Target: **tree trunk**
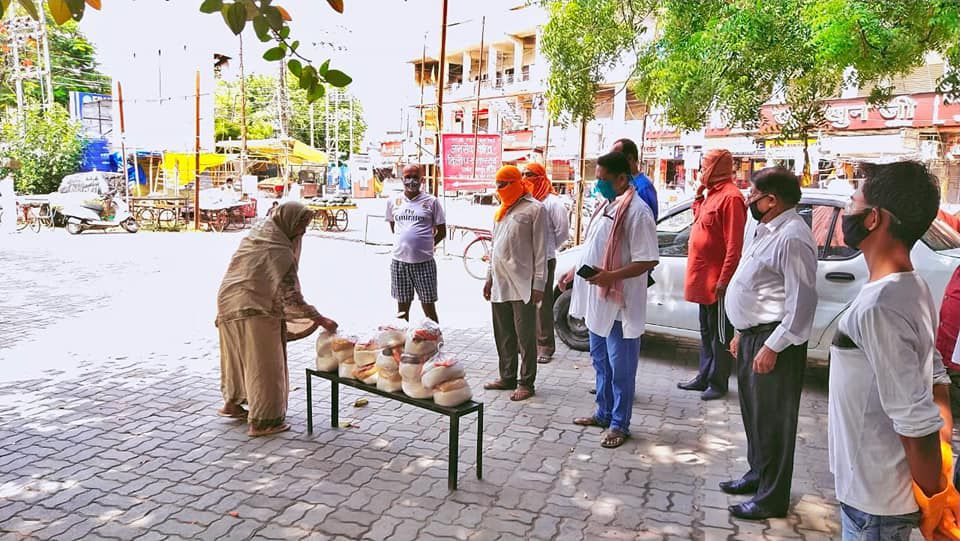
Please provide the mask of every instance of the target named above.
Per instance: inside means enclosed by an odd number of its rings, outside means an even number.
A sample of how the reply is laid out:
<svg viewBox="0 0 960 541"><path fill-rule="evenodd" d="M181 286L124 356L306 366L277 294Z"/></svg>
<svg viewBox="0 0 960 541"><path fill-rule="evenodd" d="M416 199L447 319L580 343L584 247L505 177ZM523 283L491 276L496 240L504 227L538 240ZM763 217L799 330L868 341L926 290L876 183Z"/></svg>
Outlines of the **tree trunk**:
<svg viewBox="0 0 960 541"><path fill-rule="evenodd" d="M811 186L812 182L811 166L808 148L808 135L807 131L803 131L801 134L803 146L803 158L804 160L801 178L801 187L807 187Z"/></svg>

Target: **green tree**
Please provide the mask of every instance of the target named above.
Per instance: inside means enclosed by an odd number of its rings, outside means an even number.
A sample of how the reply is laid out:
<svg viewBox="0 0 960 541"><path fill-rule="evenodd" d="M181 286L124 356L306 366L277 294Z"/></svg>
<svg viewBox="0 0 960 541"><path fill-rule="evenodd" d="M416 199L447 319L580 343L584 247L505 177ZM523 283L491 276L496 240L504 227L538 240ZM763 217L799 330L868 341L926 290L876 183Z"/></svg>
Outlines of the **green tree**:
<svg viewBox="0 0 960 541"><path fill-rule="evenodd" d="M98 71L95 46L79 31L77 22L69 21L57 27L48 16L48 39L52 69L51 75L54 88L54 100L64 106L68 105L69 91L79 91L99 93L110 93L110 79ZM11 76L11 63L2 63L0 67L0 108L15 106L16 102L14 81ZM21 64L25 70L44 62L36 40L30 39L19 48ZM41 87L37 76L23 79L22 85L25 98L41 101ZM0 23L0 44L7 41L8 29L6 24ZM4 45L3 56L11 55L9 45Z"/></svg>
<svg viewBox="0 0 960 541"><path fill-rule="evenodd" d="M551 66L546 94L548 111L553 119L573 121L590 120L594 117L596 91L599 83L603 82L605 73L615 65L623 53L635 46L640 34L644 32L642 21L649 13L653 2L646 0L553 0L545 2L551 16L543 31L542 50Z"/></svg>
<svg viewBox="0 0 960 541"><path fill-rule="evenodd" d="M329 67L330 61L326 60L318 67L314 66L311 60L299 53L300 41L291 38L288 22L292 20L290 13L281 6L273 4L273 0L203 0L198 9L203 13L220 15L226 25L235 35L239 35L249 23L253 26L256 35L261 42L272 42L276 44L263 55L267 61L285 61L289 71L298 79L300 88L307 90L307 99L313 102L323 97L326 83L338 88L347 86L351 81L350 77L341 71ZM33 0L0 0L0 18L16 3L33 18L38 20L45 4L56 24L63 24L70 20L81 21L87 7L100 10L102 0ZM344 11L344 0L327 0L327 4L339 14Z"/></svg>
<svg viewBox="0 0 960 541"><path fill-rule="evenodd" d="M265 75L251 75L246 78L247 117L247 139L259 139L278 136L280 131L277 93L278 85L277 78ZM240 81L226 81L220 80L215 95L215 136L217 140L241 139L241 122ZM310 104L307 98L307 91L300 88L295 80L287 80L288 114L287 128L290 136L308 144L311 140ZM325 125L328 101L322 100L313 104L313 138L315 147L323 149L327 148L326 133L334 134L334 125ZM367 127L360 101L348 96L353 102L353 140L349 152L358 152ZM349 103L342 103L339 130L340 134L348 134L350 129ZM341 140L347 138L341 135Z"/></svg>
<svg viewBox="0 0 960 541"><path fill-rule="evenodd" d="M668 122L682 129L700 129L715 110L731 123L753 128L761 124L760 108L772 99L786 106L776 128L783 137L797 137L806 142L810 133L823 125L826 100L833 98L844 84L876 84L872 100L882 100L890 91L884 84L889 77L906 74L922 64L926 53L933 50L946 56L953 68L938 82L941 91L960 96L960 2L956 0L731 0L662 0L647 3L639 0L552 0L550 22L545 29L544 50L552 39L566 54L547 54L551 61L550 86L556 107L575 115L587 113L584 100L566 97L562 79L592 65L571 58L582 48L593 63L625 54L636 54L633 82L635 92L663 108ZM622 14L612 19L601 14L617 11L655 15L656 28L651 40L637 41L638 32L629 25L615 22L632 20ZM614 32L607 39L589 41L589 16L599 12L598 22ZM570 12L580 13L576 18L564 16Z"/></svg>
<svg viewBox="0 0 960 541"><path fill-rule="evenodd" d="M26 193L48 193L56 190L62 177L76 171L80 165L82 148L81 127L77 122L72 121L66 109L56 103L50 110L42 111L39 106L28 107L25 114L25 122L21 129L13 120L0 125L0 141L4 141L5 147L0 149L0 154L19 161L22 167L15 175L16 191Z"/></svg>

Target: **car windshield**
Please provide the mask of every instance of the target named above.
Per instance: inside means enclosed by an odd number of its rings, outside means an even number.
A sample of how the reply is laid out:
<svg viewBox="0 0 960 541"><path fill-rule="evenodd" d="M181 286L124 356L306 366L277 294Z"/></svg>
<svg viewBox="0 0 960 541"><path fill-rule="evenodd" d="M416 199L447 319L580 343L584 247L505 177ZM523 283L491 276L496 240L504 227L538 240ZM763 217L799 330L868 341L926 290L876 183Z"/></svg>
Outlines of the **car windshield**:
<svg viewBox="0 0 960 541"><path fill-rule="evenodd" d="M943 221L936 219L921 240L931 249L935 251L942 251L956 249L960 248L960 235Z"/></svg>

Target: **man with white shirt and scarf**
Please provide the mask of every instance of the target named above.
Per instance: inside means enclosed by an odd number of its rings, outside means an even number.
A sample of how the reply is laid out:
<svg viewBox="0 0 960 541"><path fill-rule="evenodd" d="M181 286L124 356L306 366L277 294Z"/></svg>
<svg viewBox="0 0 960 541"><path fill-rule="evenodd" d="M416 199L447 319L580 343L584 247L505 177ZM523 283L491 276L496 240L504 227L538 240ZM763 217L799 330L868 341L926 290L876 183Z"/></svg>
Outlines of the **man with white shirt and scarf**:
<svg viewBox="0 0 960 541"><path fill-rule="evenodd" d="M865 167L865 179L844 212L842 227L845 244L862 251L870 277L840 321L831 349L828 426L830 469L834 473L837 499L841 504L841 528L843 541L866 539L908 539L918 525L925 539L960 539L957 517L960 513L960 497L952 483L951 418L948 377L937 351L933 332L937 325L936 307L929 288L914 268L909 254L914 244L924 235L938 212L940 185L923 164L910 161Z"/></svg>
<svg viewBox="0 0 960 541"><path fill-rule="evenodd" d="M752 217L759 222L752 240L745 249L725 295L725 312L737 332L729 348L738 361L738 385L741 413L747 439L747 456L750 469L741 479L720 483L720 488L728 494L755 494L751 500L728 507L731 514L741 519L756 520L786 516L789 507L799 406L807 357L807 349L817 302L816 281L817 262L816 245L810 227L794 209L801 198L799 178L784 168L766 168L755 174L747 201Z"/></svg>
<svg viewBox="0 0 960 541"><path fill-rule="evenodd" d="M491 302L494 335L499 357L499 378L483 387L489 390L513 390L511 401L524 401L534 396L537 370L537 306L543 299L547 276L546 235L548 220L544 206L531 195L531 186L515 166L505 165L496 174L497 195L501 203L494 217L490 267L483 291L484 298ZM517 362L520 356L520 371L518 380Z"/></svg>
<svg viewBox="0 0 960 541"><path fill-rule="evenodd" d="M606 201L596 212L589 223L583 252L578 267L567 271L559 282L563 290L573 282L573 295L570 312L576 317L583 317L590 332L590 351L596 373L596 411L592 416L574 419L575 425L606 428L600 444L607 449L621 446L629 436L641 337L645 330L647 274L659 261L655 221L651 209L641 198L632 184L629 163L624 153L612 152L599 158L596 170L597 190Z"/></svg>

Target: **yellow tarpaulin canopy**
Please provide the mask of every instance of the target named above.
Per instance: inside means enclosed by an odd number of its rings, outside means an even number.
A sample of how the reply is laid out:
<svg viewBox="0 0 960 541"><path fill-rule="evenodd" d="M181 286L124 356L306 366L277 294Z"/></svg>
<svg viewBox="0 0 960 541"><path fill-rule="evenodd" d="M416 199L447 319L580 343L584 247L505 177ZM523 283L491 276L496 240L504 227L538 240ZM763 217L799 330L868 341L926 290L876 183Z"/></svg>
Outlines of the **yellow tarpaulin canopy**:
<svg viewBox="0 0 960 541"><path fill-rule="evenodd" d="M193 182L196 176L195 167L195 154L191 153L172 153L168 152L164 153L162 166L167 179L172 179L178 177L180 186ZM205 153L200 153L200 168L201 172L207 169L224 164L228 160L228 156L223 154Z"/></svg>
<svg viewBox="0 0 960 541"><path fill-rule="evenodd" d="M247 145L248 157L260 157L279 162L285 161L291 164L297 165L307 163L319 165L324 165L328 163L327 157L323 152L292 138L282 139L248 140ZM222 141L217 143L218 147L232 150L239 149L241 144L239 141Z"/></svg>

